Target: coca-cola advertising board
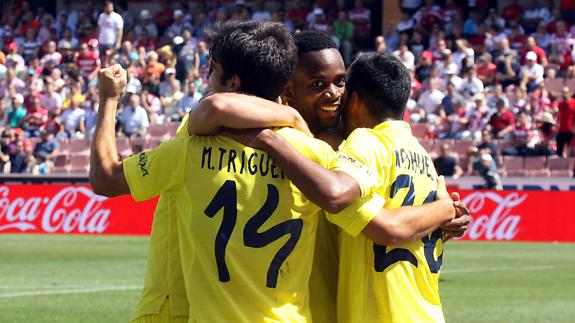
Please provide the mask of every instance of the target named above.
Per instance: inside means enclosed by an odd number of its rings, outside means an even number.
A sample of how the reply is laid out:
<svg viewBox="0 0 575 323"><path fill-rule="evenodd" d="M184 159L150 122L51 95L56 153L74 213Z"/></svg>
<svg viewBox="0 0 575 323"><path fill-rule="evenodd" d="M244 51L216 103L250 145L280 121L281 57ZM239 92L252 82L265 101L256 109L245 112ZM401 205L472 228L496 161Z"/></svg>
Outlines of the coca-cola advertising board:
<svg viewBox="0 0 575 323"><path fill-rule="evenodd" d="M110 199L95 195L87 185L0 185L0 233L88 234L141 235L148 235L150 231L156 200L138 203L128 196ZM463 200L469 208L474 218L463 240L515 241L546 241L575 242L575 192L531 191L460 191Z"/></svg>
<svg viewBox="0 0 575 323"><path fill-rule="evenodd" d="M59 234L107 234L130 235L148 235L150 232L156 200L152 200L140 203L135 202L129 195L110 199L95 195L88 185L1 185L0 190L0 233L36 233Z"/></svg>

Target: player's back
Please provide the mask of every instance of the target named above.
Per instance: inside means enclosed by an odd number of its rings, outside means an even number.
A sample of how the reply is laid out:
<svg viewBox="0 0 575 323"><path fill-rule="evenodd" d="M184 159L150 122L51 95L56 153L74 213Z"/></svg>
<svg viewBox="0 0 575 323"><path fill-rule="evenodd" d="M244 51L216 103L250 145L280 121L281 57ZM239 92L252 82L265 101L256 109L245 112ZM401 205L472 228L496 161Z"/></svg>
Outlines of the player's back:
<svg viewBox="0 0 575 323"><path fill-rule="evenodd" d="M444 321L438 291L438 271L441 265L442 244L440 230L425 238L400 245L386 246L376 244L362 235L355 238L342 232L341 239L340 262L340 282L338 292L338 314L342 322L439 322ZM372 129L359 129L351 134L346 145L360 144L371 148L358 159L370 169L380 185L375 191L386 199L385 208L390 209L411 205L418 206L435 200L437 176L430 156L411 133L409 126L405 123L396 121L388 121Z"/></svg>
<svg viewBox="0 0 575 323"><path fill-rule="evenodd" d="M184 183L185 189L176 194L186 194L187 198L175 197L180 201L188 201L178 205L183 267L190 306L190 322L303 322L310 321L308 301L308 282L311 270L317 222L321 210L306 199L303 195L284 175L267 153L249 148L223 136L193 137L189 139ZM302 153L325 166L332 154L329 146L292 129L285 128L278 131ZM188 259L184 256L191 252L195 256Z"/></svg>

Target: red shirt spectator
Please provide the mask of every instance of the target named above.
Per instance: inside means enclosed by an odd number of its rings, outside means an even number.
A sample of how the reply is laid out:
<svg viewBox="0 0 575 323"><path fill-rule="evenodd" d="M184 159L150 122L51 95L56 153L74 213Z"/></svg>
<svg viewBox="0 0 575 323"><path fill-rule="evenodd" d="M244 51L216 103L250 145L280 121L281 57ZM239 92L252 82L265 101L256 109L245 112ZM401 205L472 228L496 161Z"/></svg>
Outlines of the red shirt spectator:
<svg viewBox="0 0 575 323"><path fill-rule="evenodd" d="M98 52L96 52L88 49L88 44L82 44L80 52L76 55L75 59L75 63L78 67L82 76L87 77L97 69L101 64Z"/></svg>
<svg viewBox="0 0 575 323"><path fill-rule="evenodd" d="M305 27L306 25L306 20L309 12L308 11L301 8L296 8L298 9L293 9L288 12L287 16L289 20L293 23L295 28L301 29Z"/></svg>
<svg viewBox="0 0 575 323"><path fill-rule="evenodd" d="M498 112L491 116L489 123L492 128L492 132L495 136L499 138L503 137L514 129L516 121L514 115L509 109L505 107L505 101L498 99L496 104Z"/></svg>
<svg viewBox="0 0 575 323"><path fill-rule="evenodd" d="M363 2L359 1L356 1L356 7L349 12L349 19L353 22L354 26L354 33L360 37L369 37L370 31L370 26L371 14L370 10L363 7Z"/></svg>
<svg viewBox="0 0 575 323"><path fill-rule="evenodd" d="M525 46L521 52L520 56L522 59L522 65L526 65L526 59L525 59L527 52L532 51L537 55L537 63L543 66L546 62L547 64L547 59L545 51L540 47L536 45L532 46Z"/></svg>
<svg viewBox="0 0 575 323"><path fill-rule="evenodd" d="M559 125L558 132L563 133L573 133L575 125L575 98L569 98L568 101L564 101L560 102L558 107L559 109Z"/></svg>
<svg viewBox="0 0 575 323"><path fill-rule="evenodd" d="M518 19L521 16L523 12L523 7L517 4L518 1L515 0L510 4L505 7L502 13L501 17L507 21L514 21Z"/></svg>

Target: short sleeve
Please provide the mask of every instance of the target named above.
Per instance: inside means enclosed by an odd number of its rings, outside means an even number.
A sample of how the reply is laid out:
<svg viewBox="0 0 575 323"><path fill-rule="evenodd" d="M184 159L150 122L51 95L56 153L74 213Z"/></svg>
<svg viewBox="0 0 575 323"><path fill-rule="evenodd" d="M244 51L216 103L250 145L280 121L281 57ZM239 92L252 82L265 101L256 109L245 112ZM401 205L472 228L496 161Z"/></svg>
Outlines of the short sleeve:
<svg viewBox="0 0 575 323"><path fill-rule="evenodd" d="M373 152L375 147L381 146L381 143L375 136L364 129L356 129L339 148L340 149L331 163L329 168L334 171L340 171L345 173L352 177L357 182L360 187L362 197L366 196L375 188L381 186L378 180L377 171L383 171L387 168L386 161L378 159L378 156L374 156Z"/></svg>
<svg viewBox="0 0 575 323"><path fill-rule="evenodd" d="M187 138L180 138L163 143L155 149L134 155L126 159L123 163L124 174L132 196L137 201L143 201L174 189L183 184L188 142Z"/></svg>
<svg viewBox="0 0 575 323"><path fill-rule="evenodd" d="M354 237L360 234L363 230L378 214L380 210L384 208L386 201L383 197L375 193L372 193L355 202L339 213L335 214L326 213L327 220L338 226L344 231Z"/></svg>

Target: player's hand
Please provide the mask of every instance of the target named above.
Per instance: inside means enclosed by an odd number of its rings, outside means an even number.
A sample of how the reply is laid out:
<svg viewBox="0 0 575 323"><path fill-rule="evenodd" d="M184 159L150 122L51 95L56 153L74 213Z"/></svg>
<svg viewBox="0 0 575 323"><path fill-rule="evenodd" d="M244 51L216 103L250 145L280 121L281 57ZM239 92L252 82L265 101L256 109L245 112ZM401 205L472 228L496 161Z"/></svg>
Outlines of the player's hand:
<svg viewBox="0 0 575 323"><path fill-rule="evenodd" d="M437 201L442 200L446 200L450 202L448 203L453 203L453 202L447 190L444 176L439 176L438 179L437 184L436 195L436 199ZM456 216L455 211L452 212L451 219L452 219Z"/></svg>
<svg viewBox="0 0 575 323"><path fill-rule="evenodd" d="M222 133L222 135L229 137L244 145L255 149L259 149L263 150L265 146L264 145L263 137L266 136L266 131L273 132L272 130L266 128L250 129L232 129L226 128Z"/></svg>
<svg viewBox="0 0 575 323"><path fill-rule="evenodd" d="M103 100L110 99L114 99L119 100L123 94L127 81L127 71L118 64L113 65L102 69L98 71L99 91L100 99Z"/></svg>
<svg viewBox="0 0 575 323"><path fill-rule="evenodd" d="M462 202L458 193L452 193L451 197L454 202L454 206L456 210L456 218L448 222L441 226L441 228L443 231L443 240L446 241L456 237L462 237L467 229L472 220L472 217L466 205Z"/></svg>

